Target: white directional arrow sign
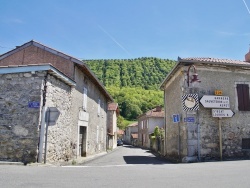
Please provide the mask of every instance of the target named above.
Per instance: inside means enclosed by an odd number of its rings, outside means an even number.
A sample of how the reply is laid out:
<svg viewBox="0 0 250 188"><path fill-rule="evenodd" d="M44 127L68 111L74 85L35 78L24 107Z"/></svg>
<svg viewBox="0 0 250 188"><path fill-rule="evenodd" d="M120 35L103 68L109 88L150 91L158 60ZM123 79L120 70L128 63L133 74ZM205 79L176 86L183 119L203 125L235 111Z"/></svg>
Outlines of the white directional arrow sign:
<svg viewBox="0 0 250 188"><path fill-rule="evenodd" d="M235 114L234 113L231 109L212 109L212 117L231 117Z"/></svg>
<svg viewBox="0 0 250 188"><path fill-rule="evenodd" d="M206 108L230 108L230 106L229 97L227 96L223 96L209 95L205 95L200 99L200 103Z"/></svg>

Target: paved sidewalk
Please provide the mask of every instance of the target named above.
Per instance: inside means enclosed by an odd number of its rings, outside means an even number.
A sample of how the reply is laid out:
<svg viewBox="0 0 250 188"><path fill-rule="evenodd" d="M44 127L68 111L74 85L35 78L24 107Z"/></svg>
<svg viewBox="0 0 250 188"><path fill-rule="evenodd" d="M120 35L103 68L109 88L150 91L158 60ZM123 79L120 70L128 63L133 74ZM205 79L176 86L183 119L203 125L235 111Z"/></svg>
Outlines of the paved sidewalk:
<svg viewBox="0 0 250 188"><path fill-rule="evenodd" d="M30 163L26 165L28 166L37 166L50 167L65 166L69 166L82 164L86 162L90 161L107 154L108 153L112 152L118 148L114 148L116 149L109 151L100 153L86 157L79 157L75 159L73 159L67 162L57 163ZM24 167L24 163L22 162L12 162L4 161L0 161L0 165L23 165Z"/></svg>

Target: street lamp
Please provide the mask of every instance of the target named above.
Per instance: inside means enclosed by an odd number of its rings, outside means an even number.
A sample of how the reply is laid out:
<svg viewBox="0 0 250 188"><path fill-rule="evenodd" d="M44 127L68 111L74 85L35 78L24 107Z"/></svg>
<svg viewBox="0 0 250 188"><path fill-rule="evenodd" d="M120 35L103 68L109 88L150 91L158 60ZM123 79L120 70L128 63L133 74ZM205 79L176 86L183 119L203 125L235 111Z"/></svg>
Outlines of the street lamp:
<svg viewBox="0 0 250 188"><path fill-rule="evenodd" d="M193 84L202 82L198 79L198 74L196 73L196 69L194 65L190 65L188 68L187 75L187 84L189 88L189 83L193 83ZM193 68L193 72L194 72L192 76L192 78L190 81L190 70L191 66Z"/></svg>

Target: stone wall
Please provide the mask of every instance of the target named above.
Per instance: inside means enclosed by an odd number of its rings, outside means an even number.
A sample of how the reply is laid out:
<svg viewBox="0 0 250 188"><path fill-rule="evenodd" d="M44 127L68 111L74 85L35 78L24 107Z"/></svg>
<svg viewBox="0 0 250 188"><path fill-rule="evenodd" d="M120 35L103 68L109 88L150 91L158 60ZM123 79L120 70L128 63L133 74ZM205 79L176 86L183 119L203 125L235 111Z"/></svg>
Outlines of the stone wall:
<svg viewBox="0 0 250 188"><path fill-rule="evenodd" d="M0 160L10 161L35 162L37 157L37 150L39 135L38 125L40 113L40 108L29 108L28 103L33 101L41 103L42 95L42 83L44 79L45 72L41 72L34 74L29 73L7 74L0 74Z"/></svg>
<svg viewBox="0 0 250 188"><path fill-rule="evenodd" d="M198 111L193 111L189 112L183 111L182 105L181 96L188 93L198 93L199 99L204 95L214 95L214 90L220 90L223 92L223 96L229 96L230 100L230 109L235 113L233 117L222 118L221 122L222 128L222 151L223 159L232 158L246 158L250 156L250 151L242 151L242 138L250 138L250 111L238 111L236 84L239 83L250 83L250 76L249 71L233 67L206 67L203 65L196 65L196 70L199 75L201 82L197 88L187 88L185 78L185 72L188 67L184 67L181 72L177 74L168 84L168 86L165 90L165 101L166 123L165 155L173 159L182 158L186 156L201 156L200 160L220 159L219 124L219 119L212 117L212 108L204 108L200 103ZM180 127L180 157L178 154L178 123L173 123L172 116L174 114L180 114L181 118ZM188 123L183 121L184 117L195 117L195 122Z"/></svg>
<svg viewBox="0 0 250 188"><path fill-rule="evenodd" d="M222 69L218 75L218 69L203 70L199 71L199 75L203 76L199 78L203 80L199 89L199 96L201 97L204 95L214 95L214 90L218 89L223 91L223 96L229 96L230 100L230 109L235 113L233 117L227 118L222 118L221 122L222 128L222 140L223 158L241 158L245 157L250 156L250 152L242 151L242 138L250 138L250 111L239 111L238 108L237 100L236 83L250 83L250 74L246 71L234 68L228 68L226 69ZM201 105L199 115L200 121L201 143L201 157L204 159L219 158L219 122L218 118L212 117L211 109L205 108Z"/></svg>
<svg viewBox="0 0 250 188"><path fill-rule="evenodd" d="M164 152L166 157L171 159L178 160L183 157L187 155L187 128L185 124L184 124L182 120L179 124L177 123L173 123L172 115L175 114L180 114L182 119L185 114L185 112L183 112L181 100L182 94L183 96L183 92L181 89L183 85L184 80L183 79L183 74L179 72L178 76L174 77L171 84L167 87L164 92L165 98L165 119L166 123L165 128L165 150ZM178 126L180 126L180 156L179 153L179 144L178 146L179 133Z"/></svg>
<svg viewBox="0 0 250 188"><path fill-rule="evenodd" d="M46 93L46 107L56 107L60 112L60 114L56 124L48 127L47 151L47 162L54 162L67 161L74 157L75 142L71 139L77 135L77 131L76 133L75 130L76 125L72 123L72 112L71 114L72 100L71 87L60 80L52 76L48 75L46 86L47 86Z"/></svg>
<svg viewBox="0 0 250 188"><path fill-rule="evenodd" d="M83 72L76 67L75 70L75 76L74 80L76 81L76 86L72 93L72 97L73 103L71 110L73 117L73 124L77 124L76 129L79 129L80 124L78 126L79 118L78 113L83 110L83 90L85 86L87 89L87 108L84 112L89 115L89 120L86 124L87 131L86 154L87 156L99 153L100 152L106 151L107 124L107 100L99 89L87 76L83 74ZM100 114L98 114L98 101L100 98ZM78 143L77 138L78 140L78 134L75 138L75 142Z"/></svg>

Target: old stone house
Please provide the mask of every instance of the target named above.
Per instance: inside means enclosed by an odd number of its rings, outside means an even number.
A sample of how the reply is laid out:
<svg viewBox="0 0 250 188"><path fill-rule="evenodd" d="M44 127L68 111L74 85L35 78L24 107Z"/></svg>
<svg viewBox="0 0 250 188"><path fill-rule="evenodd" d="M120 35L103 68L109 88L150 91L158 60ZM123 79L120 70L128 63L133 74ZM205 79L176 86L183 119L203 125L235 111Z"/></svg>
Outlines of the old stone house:
<svg viewBox="0 0 250 188"><path fill-rule="evenodd" d="M150 110L143 114L138 117L138 146L150 149L150 137L152 133L153 133L156 126L160 127L158 128L163 128L164 126L164 111L161 109L163 108L159 106L155 108Z"/></svg>
<svg viewBox="0 0 250 188"><path fill-rule="evenodd" d="M108 134L107 140L108 138L107 144L107 148L109 149L113 149L117 147L117 118L119 114L119 108L118 104L113 102L108 104L108 130L107 134Z"/></svg>
<svg viewBox="0 0 250 188"><path fill-rule="evenodd" d="M249 158L250 154L250 104L249 100L250 68L250 53L247 53L245 61L210 58L179 58L176 65L161 84L161 88L164 92L165 116L165 148L164 155L168 158L186 162L191 161L216 159L239 158L245 157Z"/></svg>
<svg viewBox="0 0 250 188"><path fill-rule="evenodd" d="M113 100L102 84L86 65L81 61L77 59L53 49L34 41L30 41L0 56L0 114L0 160L36 162L37 161L41 162L46 160L50 162L65 161L79 157L93 155L100 152L106 151L107 129L107 107L109 102L113 102ZM48 114L47 111L54 111L50 109L57 109L60 113L56 122L48 126L47 118Z"/></svg>
<svg viewBox="0 0 250 188"><path fill-rule="evenodd" d="M137 146L138 136L138 122L137 122L130 124L125 128L124 135L124 143Z"/></svg>

